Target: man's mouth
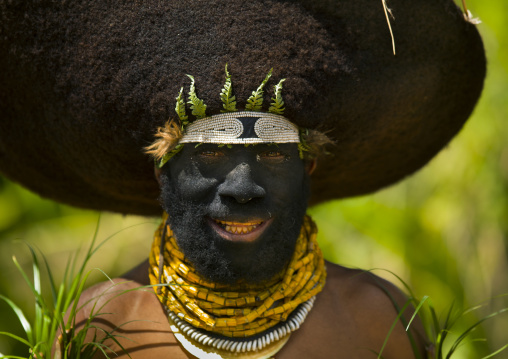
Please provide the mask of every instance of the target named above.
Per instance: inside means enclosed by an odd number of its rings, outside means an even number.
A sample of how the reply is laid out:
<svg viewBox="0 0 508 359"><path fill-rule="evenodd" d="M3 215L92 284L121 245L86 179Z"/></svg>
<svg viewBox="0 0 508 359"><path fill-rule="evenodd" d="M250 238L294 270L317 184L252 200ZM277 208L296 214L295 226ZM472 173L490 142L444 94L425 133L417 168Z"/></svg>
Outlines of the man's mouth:
<svg viewBox="0 0 508 359"><path fill-rule="evenodd" d="M250 242L256 240L264 231L267 226L271 223L272 219L267 221L259 220L254 220L243 222L227 221L216 219L211 219L209 222L217 233L226 240L233 241L237 241Z"/></svg>
<svg viewBox="0 0 508 359"><path fill-rule="evenodd" d="M216 220L214 221L218 224L226 231L233 234L246 234L251 232L256 228L263 223L263 221L243 222L236 222Z"/></svg>

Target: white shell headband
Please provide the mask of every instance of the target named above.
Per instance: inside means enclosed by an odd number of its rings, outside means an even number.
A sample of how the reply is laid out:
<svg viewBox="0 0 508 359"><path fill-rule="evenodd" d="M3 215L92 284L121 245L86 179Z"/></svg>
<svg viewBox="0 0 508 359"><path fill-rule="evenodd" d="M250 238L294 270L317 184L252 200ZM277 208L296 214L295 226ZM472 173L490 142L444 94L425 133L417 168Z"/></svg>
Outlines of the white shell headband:
<svg viewBox="0 0 508 359"><path fill-rule="evenodd" d="M300 139L298 127L282 116L268 113L249 111L240 111L242 112L224 113L198 120L188 125L185 130L185 133L179 143L205 143L228 144L249 144L272 143L299 143Z"/></svg>
<svg viewBox="0 0 508 359"><path fill-rule="evenodd" d="M236 98L232 93L232 86L231 77L225 66L226 81L220 95L224 109L221 114L206 116L206 104L197 97L195 90L195 80L191 75L187 75L191 80L187 103L197 120L190 122L187 113L186 104L183 98L183 87L181 88L176 104L175 110L180 120L181 131L183 135L179 140L177 145L167 153L163 155L158 164L159 168L180 151L185 143L213 143L221 145L275 143L297 143L301 158L303 158L303 151L309 150L302 136L303 130L282 116L284 109L284 102L281 95L283 79L274 87L274 96L267 113L261 111L263 100L263 88L272 75L272 68L263 81L248 99L244 111L238 111L236 107Z"/></svg>

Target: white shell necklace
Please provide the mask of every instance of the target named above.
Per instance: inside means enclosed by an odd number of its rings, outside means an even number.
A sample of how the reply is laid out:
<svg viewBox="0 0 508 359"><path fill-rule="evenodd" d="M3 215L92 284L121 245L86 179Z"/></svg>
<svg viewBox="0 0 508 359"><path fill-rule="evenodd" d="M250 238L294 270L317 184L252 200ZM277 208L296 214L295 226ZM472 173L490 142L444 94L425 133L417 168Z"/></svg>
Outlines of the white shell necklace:
<svg viewBox="0 0 508 359"><path fill-rule="evenodd" d="M194 327L180 318L174 313L165 308L168 314L170 326L176 338L187 351L198 358L215 359L227 359L231 358L240 359L248 358L257 359L265 359L270 358L281 349L289 339L291 333L297 330L304 321L313 306L316 297L314 296L302 304L288 317L287 321L281 323L261 334L248 338L234 338L226 337L211 333Z"/></svg>

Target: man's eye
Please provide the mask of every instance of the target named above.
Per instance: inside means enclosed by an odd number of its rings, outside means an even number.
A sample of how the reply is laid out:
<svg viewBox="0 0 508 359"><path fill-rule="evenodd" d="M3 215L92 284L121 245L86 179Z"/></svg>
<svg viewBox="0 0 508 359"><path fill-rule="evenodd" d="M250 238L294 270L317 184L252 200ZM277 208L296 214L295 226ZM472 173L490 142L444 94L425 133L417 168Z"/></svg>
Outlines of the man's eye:
<svg viewBox="0 0 508 359"><path fill-rule="evenodd" d="M263 152L262 156L267 157L275 157L282 156L282 153L279 151L268 151L264 153Z"/></svg>
<svg viewBox="0 0 508 359"><path fill-rule="evenodd" d="M288 155L285 153L281 151L275 150L271 150L262 153L258 155L258 159L260 160L279 161L283 161L287 159Z"/></svg>
<svg viewBox="0 0 508 359"><path fill-rule="evenodd" d="M220 151L208 150L204 150L204 151L199 152L200 156L209 157L220 157L224 156L224 153Z"/></svg>

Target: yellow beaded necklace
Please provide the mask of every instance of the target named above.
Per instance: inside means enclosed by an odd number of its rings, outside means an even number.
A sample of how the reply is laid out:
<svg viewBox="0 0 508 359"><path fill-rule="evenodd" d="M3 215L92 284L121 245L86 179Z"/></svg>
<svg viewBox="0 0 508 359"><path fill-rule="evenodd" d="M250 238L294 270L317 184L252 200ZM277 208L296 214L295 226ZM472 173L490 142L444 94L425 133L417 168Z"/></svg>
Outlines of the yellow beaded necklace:
<svg viewBox="0 0 508 359"><path fill-rule="evenodd" d="M269 282L255 286L240 286L232 287L209 282L200 277L178 248L174 235L168 225L164 228L167 217L165 214L162 224L155 233L149 260L150 264L149 276L152 285L158 285L160 281L169 285L153 287L162 304L178 318L198 328L227 337L241 338L254 336L288 319L289 315L301 304L309 300L322 290L325 282L326 274L323 257L316 240L317 227L309 216L305 217L292 259L283 273ZM160 256L161 238L165 232L163 256Z"/></svg>

